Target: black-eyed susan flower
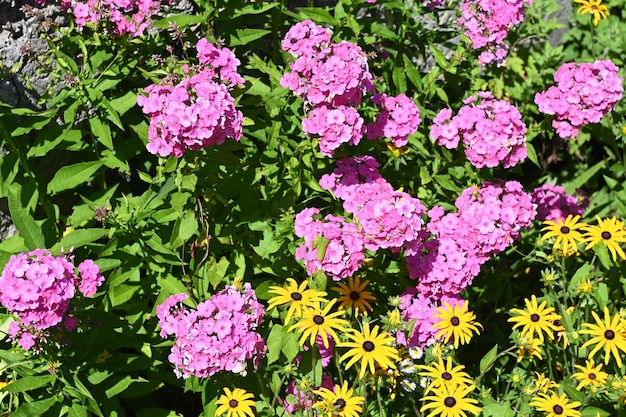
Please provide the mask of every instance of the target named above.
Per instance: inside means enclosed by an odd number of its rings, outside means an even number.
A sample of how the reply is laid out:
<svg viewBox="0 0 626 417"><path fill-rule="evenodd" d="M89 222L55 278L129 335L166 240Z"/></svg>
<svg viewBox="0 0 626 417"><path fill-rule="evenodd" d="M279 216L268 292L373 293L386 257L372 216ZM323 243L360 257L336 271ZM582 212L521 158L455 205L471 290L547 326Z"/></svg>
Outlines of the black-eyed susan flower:
<svg viewBox="0 0 626 417"><path fill-rule="evenodd" d="M626 354L626 331L623 319L617 313L612 318L607 307L604 307L604 322L594 311L592 314L597 324L583 323L587 329L580 330L580 334L586 334L594 336L580 347L584 349L589 346L596 345L589 354L590 360L600 349L605 348L605 355L604 360L605 364L609 363L611 354L615 359L619 368L623 367L620 350Z"/></svg>
<svg viewBox="0 0 626 417"><path fill-rule="evenodd" d="M571 401L564 393L560 396L553 392L545 394L541 393L534 397L530 404L530 405L534 407L539 411L547 413L545 417L580 417L581 415L580 411L574 409L582 404L576 401Z"/></svg>
<svg viewBox="0 0 626 417"><path fill-rule="evenodd" d="M580 382L575 389L579 391L586 386L590 386L591 390L595 392L602 385L606 384L609 374L603 371L602 370L602 363L596 366L593 359L587 359L585 366L579 365L573 365L579 371L572 374L572 377Z"/></svg>
<svg viewBox="0 0 626 417"><path fill-rule="evenodd" d="M591 248L601 242L605 245L610 252L615 262L618 254L622 260L626 260L626 255L618 243L626 242L626 230L624 227L624 222L616 219L615 217L608 219L602 219L598 216L596 216L599 225L588 225L584 227L585 232L584 237L587 244L586 249Z"/></svg>
<svg viewBox="0 0 626 417"><path fill-rule="evenodd" d="M327 301L324 297L328 294L323 291L319 291L312 289L306 289L308 285L307 281L302 282L299 286L293 278L287 278L287 284L283 287L275 286L271 286L267 292L278 295L269 300L268 311L279 305L285 304L289 304L289 309L285 321L286 325L290 321L291 317L301 317L302 310L306 308L319 306L319 303Z"/></svg>
<svg viewBox="0 0 626 417"><path fill-rule="evenodd" d="M336 331L345 332L346 330L343 326L350 325L347 321L338 317L345 313L341 310L330 314L330 310L337 300L333 299L325 305L323 309L318 306L312 308L308 308L303 311L301 320L290 327L289 331L298 328L302 334L299 343L303 345L308 336L310 345L313 345L318 334L321 336L325 348L329 348L328 336L332 337L335 341L339 340Z"/></svg>
<svg viewBox="0 0 626 417"><path fill-rule="evenodd" d="M352 341L339 343L337 347L345 347L350 348L345 354L341 356L340 361L342 362L346 359L351 358L345 366L347 370L354 364L360 360L361 366L359 378L363 378L368 367L371 374L375 374L375 363L384 368L389 368L396 369L395 362L399 360L397 349L388 345L394 342L394 338L389 336L385 331L379 332L379 327L377 324L370 330L369 322L364 322L362 333L354 329L349 329L350 333L346 334Z"/></svg>
<svg viewBox="0 0 626 417"><path fill-rule="evenodd" d="M425 393L433 389L441 387L443 385L470 385L472 382L470 375L463 371L464 367L463 365L453 366L452 359L451 357L447 357L446 362L440 357L438 361L434 361L427 365L419 365L418 368L420 370L419 375L422 377L429 378L431 381Z"/></svg>
<svg viewBox="0 0 626 417"><path fill-rule="evenodd" d="M542 343L544 340L544 333L547 333L549 339L553 339L553 334L557 329L554 324L555 320L560 320L561 318L555 311L554 307L546 307L547 302L545 300L538 304L536 296L532 294L531 300L525 299L526 310L516 309L511 309L510 312L517 315L507 320L515 323L513 329L522 326L521 333L523 337L532 338L536 336Z"/></svg>
<svg viewBox="0 0 626 417"><path fill-rule="evenodd" d="M480 413L482 409L477 405L478 401L467 396L475 389L474 385L443 385L432 390L431 395L424 396L421 400L426 402L419 411L431 410L427 417L437 416L446 417L466 417L468 412L474 414Z"/></svg>
<svg viewBox="0 0 626 417"><path fill-rule="evenodd" d="M255 396L240 388L236 388L231 391L227 386L224 390L224 394L220 396L216 403L218 407L215 414L219 416L226 414L226 417L244 417L247 415L251 417L255 417L251 407L255 407L255 402L251 399Z"/></svg>
<svg viewBox="0 0 626 417"><path fill-rule="evenodd" d="M556 238L553 245L554 249L560 250L566 257L569 254L576 253L578 250L578 243L584 243L584 238L579 229L583 228L587 223L577 223L581 216L580 215L572 216L570 213L565 220L561 219L557 219L556 221L547 220L543 222L546 226L541 230L546 232L542 237L540 241L543 241L550 238Z"/></svg>
<svg viewBox="0 0 626 417"><path fill-rule="evenodd" d="M321 409L323 416L336 417L359 417L362 410L361 406L366 398L359 396L355 396L353 389L348 387L348 382L344 381L341 387L335 383L334 391L327 388L323 387L318 390L313 391L323 399L316 403L315 407Z"/></svg>
<svg viewBox="0 0 626 417"><path fill-rule="evenodd" d="M355 317L358 317L359 313L360 312L367 316L368 310L373 311L372 307L369 301L374 301L375 299L371 292L365 290L370 280L365 280L362 284L359 277L356 277L350 277L347 285L341 282L337 283L338 287L332 287L332 289L340 293L342 295L337 299L341 303L340 307L347 309L352 307Z"/></svg>
<svg viewBox="0 0 626 417"><path fill-rule="evenodd" d="M600 20L609 17L609 11L607 7L601 4L603 0L573 0L577 3L582 4L579 8L577 12L579 14L585 14L589 13L593 15L594 20L593 21L594 27L598 24Z"/></svg>
<svg viewBox="0 0 626 417"><path fill-rule="evenodd" d="M474 313L468 311L468 302L460 303L457 302L453 308L448 302L444 302L443 307L434 308L437 313L432 316L439 319L433 326L441 330L435 335L438 338L443 336L446 344L452 338L455 348L458 348L459 344L467 344L471 339L474 332L479 333L478 327L482 328L481 324L475 321L476 317Z"/></svg>
<svg viewBox="0 0 626 417"><path fill-rule="evenodd" d="M550 390L554 388L558 388L559 384L544 375L543 373L535 372L536 377L534 381L535 385L533 392L533 394L537 392L541 392L546 393Z"/></svg>

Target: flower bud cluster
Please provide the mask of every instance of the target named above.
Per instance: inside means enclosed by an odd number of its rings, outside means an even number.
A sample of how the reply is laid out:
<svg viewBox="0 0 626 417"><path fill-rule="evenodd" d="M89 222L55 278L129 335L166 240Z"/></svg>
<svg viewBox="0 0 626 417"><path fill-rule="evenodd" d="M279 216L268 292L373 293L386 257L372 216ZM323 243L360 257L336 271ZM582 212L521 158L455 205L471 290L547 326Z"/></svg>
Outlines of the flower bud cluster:
<svg viewBox="0 0 626 417"><path fill-rule="evenodd" d="M465 100L464 105L454 117L450 109L442 109L434 119L430 134L437 143L450 149L456 148L461 139L465 146L465 153L469 161L477 168L486 167L495 167L501 164L505 169L515 165L527 158L526 137L526 127L517 108L504 100L496 100L490 92L482 92Z"/></svg>
<svg viewBox="0 0 626 417"><path fill-rule="evenodd" d="M211 146L221 144L228 138L239 141L243 133L243 114L235 108L234 99L230 93L234 83L240 83L244 81L235 70L240 63L227 48L218 48L201 39L197 46L199 60L201 64L197 72L192 73L188 67L184 66L185 76L179 83L175 84L169 80L165 80L159 85L152 84L145 89L149 96L138 96L138 104L150 118L148 151L156 155L181 157L187 150L198 150Z"/></svg>
<svg viewBox="0 0 626 417"><path fill-rule="evenodd" d="M571 62L563 64L554 74L554 79L557 84L550 87L545 91L536 94L535 100L540 112L555 116L552 124L560 138L575 138L583 125L600 122L603 117L613 109L615 105L622 97L623 92L622 79L618 74L618 67L610 60L602 60L591 63L579 63Z"/></svg>
<svg viewBox="0 0 626 417"><path fill-rule="evenodd" d="M175 341L168 358L175 367L175 372L178 377L188 378L191 374L201 378L210 376L221 371L226 371L246 375L246 360L251 359L256 370L266 348L264 341L256 330L260 326L264 313L263 306L258 302L255 293L248 282L241 291L234 286L229 286L209 299L200 303L195 310L185 306L181 303L189 297L185 294L179 294L168 297L157 309L158 325L161 329L160 335L165 338L170 335L175 335Z"/></svg>
<svg viewBox="0 0 626 417"><path fill-rule="evenodd" d="M73 331L76 327L76 320L67 315L71 299L75 297L76 287L85 296L92 296L104 280L97 265L91 260L85 260L75 268L72 255L60 256L52 256L48 250L38 249L37 250L12 256L6 265L0 278L0 304L19 317L19 322L11 323L8 333L14 340L18 340L23 349L28 350L44 341L52 329L64 320L68 331Z"/></svg>

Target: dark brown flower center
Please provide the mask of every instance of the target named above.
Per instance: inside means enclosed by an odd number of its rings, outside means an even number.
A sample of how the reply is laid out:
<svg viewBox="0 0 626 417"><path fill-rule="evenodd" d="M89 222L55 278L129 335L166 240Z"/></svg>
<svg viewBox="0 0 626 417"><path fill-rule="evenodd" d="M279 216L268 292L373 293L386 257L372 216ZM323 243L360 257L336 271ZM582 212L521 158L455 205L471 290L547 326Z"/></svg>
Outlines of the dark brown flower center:
<svg viewBox="0 0 626 417"><path fill-rule="evenodd" d="M561 234L566 234L570 233L570 228L566 226L562 226L560 229Z"/></svg>
<svg viewBox="0 0 626 417"><path fill-rule="evenodd" d="M595 380L596 378L596 374L592 372L591 371L588 375L588 378L591 380Z"/></svg>
<svg viewBox="0 0 626 417"><path fill-rule="evenodd" d="M607 240L611 239L612 236L610 232L606 231L604 231L601 233L601 237L605 240Z"/></svg>
<svg viewBox="0 0 626 417"><path fill-rule="evenodd" d="M360 299L360 295L359 292L355 291L352 291L349 295L350 299L354 301L358 300Z"/></svg>
<svg viewBox="0 0 626 417"><path fill-rule="evenodd" d="M554 324L556 327L560 327L562 323L561 320L557 319L555 321L554 319Z"/></svg>
<svg viewBox="0 0 626 417"><path fill-rule="evenodd" d="M302 300L302 294L298 292L292 292L290 295L293 301L298 301Z"/></svg>
<svg viewBox="0 0 626 417"><path fill-rule="evenodd" d="M559 415L563 414L563 407L557 404L553 406L553 410L554 414Z"/></svg>
<svg viewBox="0 0 626 417"><path fill-rule="evenodd" d="M231 399L229 402L229 406L232 408L237 408L238 404L238 401L234 399Z"/></svg>
<svg viewBox="0 0 626 417"><path fill-rule="evenodd" d="M454 316L450 319L450 323L454 326L458 326L460 323L460 321L458 317Z"/></svg>
<svg viewBox="0 0 626 417"><path fill-rule="evenodd" d="M604 336L607 340L611 340L615 338L615 332L609 329L604 332Z"/></svg>
<svg viewBox="0 0 626 417"><path fill-rule="evenodd" d="M441 376L444 380L448 381L452 379L452 375L449 372L445 371L444 371Z"/></svg>
<svg viewBox="0 0 626 417"><path fill-rule="evenodd" d="M363 348L366 352L370 352L374 350L375 348L375 346L373 342L369 341L365 341L362 346Z"/></svg>
<svg viewBox="0 0 626 417"><path fill-rule="evenodd" d="M533 322L538 322L540 320L540 316L538 314L534 313L530 315L530 320Z"/></svg>
<svg viewBox="0 0 626 417"><path fill-rule="evenodd" d="M455 406L456 405L456 401L455 398L451 397L446 397L443 402L445 406L451 408Z"/></svg>
<svg viewBox="0 0 626 417"><path fill-rule="evenodd" d="M324 322L324 317L320 315L315 315L312 320L317 325L322 325Z"/></svg>
<svg viewBox="0 0 626 417"><path fill-rule="evenodd" d="M344 399L340 398L336 401L335 400L334 406L337 407L337 411L341 412L342 411L346 405L346 401Z"/></svg>

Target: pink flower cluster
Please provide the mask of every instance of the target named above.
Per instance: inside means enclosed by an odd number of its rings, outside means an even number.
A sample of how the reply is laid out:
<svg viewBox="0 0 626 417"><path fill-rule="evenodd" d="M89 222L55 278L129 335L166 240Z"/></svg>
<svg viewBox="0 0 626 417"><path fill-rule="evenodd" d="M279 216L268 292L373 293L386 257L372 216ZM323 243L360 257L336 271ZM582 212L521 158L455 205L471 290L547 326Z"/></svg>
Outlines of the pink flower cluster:
<svg viewBox="0 0 626 417"><path fill-rule="evenodd" d="M71 9L71 11L74 15L75 22L78 27L83 27L90 23L98 24L103 23L109 25L113 33L117 35L129 34L135 37L141 36L151 23L151 18L160 11L160 0L88 0L84 1L72 0L62 0L61 6L63 10Z"/></svg>
<svg viewBox="0 0 626 417"><path fill-rule="evenodd" d="M230 93L233 84L243 82L243 78L235 70L240 63L228 48L218 48L201 39L197 46L199 60L201 64L197 72L192 74L187 66L183 68L187 75L176 85L167 80L158 85L152 84L145 89L149 96L138 96L138 104L150 118L148 151L159 156L172 155L179 158L188 150L199 150L210 146L222 144L227 137L239 141L243 133L243 114L235 108L234 99Z"/></svg>
<svg viewBox="0 0 626 417"><path fill-rule="evenodd" d="M537 205L537 219L542 221L547 220L555 221L559 219L565 220L568 215L582 215L584 210L589 204L589 200L582 190L576 190L576 195L571 195L566 193L563 187L547 183L542 186L535 189L531 194L533 203Z"/></svg>
<svg viewBox="0 0 626 417"><path fill-rule="evenodd" d="M402 191L396 190L378 173L378 163L371 156L345 158L338 162L337 167L332 174L325 174L320 181L322 188L333 191L336 196L343 200L343 206L345 210L353 214L360 226L366 248L375 251L381 248L390 248L398 251L405 243L415 240L423 226L423 219L426 209L419 200Z"/></svg>
<svg viewBox="0 0 626 417"><path fill-rule="evenodd" d="M524 11L527 4L532 4L532 0L464 0L461 7L462 16L459 20L460 25L472 42L474 49L483 49L478 59L481 64L486 65L496 61L500 65L507 57L509 46L505 42L509 29L513 28L524 20Z"/></svg>
<svg viewBox="0 0 626 417"><path fill-rule="evenodd" d="M407 261L410 277L419 280L418 291L428 297L439 299L444 296L455 296L468 287L480 271L480 267L492 256L497 254L505 249L521 236L519 231L530 226L536 215L536 206L532 203L530 195L524 192L520 183L513 181L503 183L485 182L479 187L472 187L464 190L455 203L458 212L445 214L443 208L437 206L429 211L430 221L427 226L430 236L424 233L421 240L413 242L407 247Z"/></svg>
<svg viewBox="0 0 626 417"><path fill-rule="evenodd" d="M319 210L315 208L306 208L296 216L295 225L295 232L298 237L304 238L304 243L297 248L295 255L297 260L303 260L309 274L313 275L316 271L321 270L328 274L335 280L339 280L352 276L361 266L365 258L364 251L364 239L356 224L350 223L341 217L328 215L322 220L315 220L314 216L319 215Z"/></svg>
<svg viewBox="0 0 626 417"><path fill-rule="evenodd" d="M283 50L295 57L295 61L290 64L291 72L284 74L280 81L282 86L291 90L306 101L307 106L314 107L309 116L303 120L303 130L310 136L319 136L320 152L326 156L332 156L341 143L358 144L365 131L363 120L354 107L359 105L364 94L375 90L365 54L359 46L349 42L331 43L331 31L314 24L310 19L296 24L288 31L281 45Z"/></svg>
<svg viewBox="0 0 626 417"><path fill-rule="evenodd" d="M223 370L246 375L246 360L252 359L255 370L266 349L264 341L256 330L260 324L264 315L264 308L257 300L254 290L247 282L241 291L233 286L229 286L209 299L197 305L197 309L190 309L181 303L188 298L186 294L179 294L168 297L156 310L162 337L175 335L175 341L168 358L175 367L175 372L178 377L188 378L191 374L201 378L210 376Z"/></svg>
<svg viewBox="0 0 626 417"><path fill-rule="evenodd" d="M376 94L370 99L382 109L377 115L375 122L367 126L367 136L369 140L384 137L391 138L393 145L397 148L404 146L408 143L408 136L416 132L421 121L419 108L412 99L403 94L396 97L390 97L384 94Z"/></svg>
<svg viewBox="0 0 626 417"><path fill-rule="evenodd" d="M91 260L85 260L76 268L72 262L73 256L69 255L57 257L51 255L48 250L38 249L37 250L12 256L6 265L0 278L0 304L19 317L19 322L12 322L7 333L15 340L18 340L23 349L28 350L44 341L49 334L47 330L57 326L65 319L66 329L70 332L76 328L76 319L67 315L70 301L75 295L76 287L85 296L92 296L104 280L97 265Z"/></svg>
<svg viewBox="0 0 626 417"><path fill-rule="evenodd" d="M554 79L557 84L540 93L536 93L535 100L540 112L556 116L552 124L560 138L575 138L583 125L591 123L597 123L608 113L622 97L623 89L623 80L618 74L618 68L611 60L602 60L591 63L565 63L555 72Z"/></svg>
<svg viewBox="0 0 626 417"><path fill-rule="evenodd" d="M397 343L408 348L415 347L424 348L437 340L436 335L440 330L432 326L439 320L432 315L437 314L435 308L440 307L445 301L453 305L464 302L461 297L444 295L440 300L435 300L422 294L415 288L409 288L400 297L400 305L399 307L403 321L413 324L407 328L409 338L406 337L404 332L397 332L396 337Z"/></svg>
<svg viewBox="0 0 626 417"><path fill-rule="evenodd" d="M465 146L465 153L469 161L476 167L495 167L501 164L506 168L511 167L522 161L527 157L526 139L526 127L517 108L504 100L496 100L490 92L482 92L465 100L464 105L454 117L450 109L442 109L434 119L430 134L437 143L450 149L456 148L461 139Z"/></svg>
<svg viewBox="0 0 626 417"><path fill-rule="evenodd" d="M309 114L308 118L302 119L302 125L303 131L310 135L318 136L322 138L319 143L320 147L320 154L327 156L332 156L337 148L343 143L348 143L351 145L357 145L362 137L364 130L364 122L356 109L342 105L334 108L322 105L313 109Z"/></svg>

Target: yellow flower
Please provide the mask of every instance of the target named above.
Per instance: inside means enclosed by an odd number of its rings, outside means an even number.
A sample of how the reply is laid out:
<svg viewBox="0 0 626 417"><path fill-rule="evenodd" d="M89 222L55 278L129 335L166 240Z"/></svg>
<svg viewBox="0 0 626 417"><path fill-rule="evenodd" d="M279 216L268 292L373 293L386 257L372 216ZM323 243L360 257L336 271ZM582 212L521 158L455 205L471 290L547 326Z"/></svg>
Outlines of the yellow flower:
<svg viewBox="0 0 626 417"><path fill-rule="evenodd" d="M387 332L384 331L379 334L379 326L377 325L370 330L369 322L365 322L363 326L363 333L353 329L347 329L352 332L347 335L351 342L343 342L338 344L338 347L346 347L350 348L345 354L341 356L340 362L351 357L344 369L348 369L355 363L360 360L361 362L361 369L359 374L359 378L363 378L368 367L371 374L375 374L375 363L384 368L396 368L395 361L399 361L398 352L396 348L387 345L394 342L394 338L388 336Z"/></svg>
<svg viewBox="0 0 626 417"><path fill-rule="evenodd" d="M585 226L585 223L577 223L581 216L580 215L572 216L570 213L565 220L559 219L555 221L547 220L543 222L547 226L542 229L542 231L547 231L540 240L540 242L550 238L557 238L554 242L553 248L561 251L566 256L569 254L577 252L578 242L583 243L584 239L582 234L578 230Z"/></svg>
<svg viewBox="0 0 626 417"><path fill-rule="evenodd" d="M600 363L596 367L593 359L588 359L585 366L575 365L575 368L579 370L579 372L573 373L571 376L580 382L576 388L579 392L583 387L590 386L592 391L595 392L599 386L604 385L607 381L609 374L603 371Z"/></svg>
<svg viewBox="0 0 626 417"><path fill-rule="evenodd" d="M283 287L275 286L271 286L267 292L278 295L269 300L268 311L279 305L289 303L289 309L285 320L285 324L289 323L292 316L301 318L303 309L309 307L318 307L320 302L327 302L323 297L328 293L311 289L306 289L308 282L304 281L298 286L297 282L292 278L287 278L287 285Z"/></svg>
<svg viewBox="0 0 626 417"><path fill-rule="evenodd" d="M605 364L609 364L611 353L616 360L618 367L622 368L622 361L619 349L626 354L626 338L625 334L624 323L618 313L612 318L606 305L604 311L604 322L594 311L592 314L597 324L582 323L589 329L580 330L580 333L594 336L580 347L583 349L594 344L595 346L589 355L590 360L603 346L605 350Z"/></svg>
<svg viewBox="0 0 626 417"><path fill-rule="evenodd" d="M245 417L246 414L251 417L255 417L251 407L255 407L255 403L252 399L254 394L249 393L242 389L236 387L232 392L227 386L224 390L224 394L220 396L216 403L219 406L216 411L216 415L222 415L226 412L226 417Z"/></svg>
<svg viewBox="0 0 626 417"><path fill-rule="evenodd" d="M0 381L0 390L1 390L12 383L12 381L10 381L4 382Z"/></svg>
<svg viewBox="0 0 626 417"><path fill-rule="evenodd" d="M340 282L338 283L338 287L333 287L332 289L340 293L341 295L338 299L342 308L348 308L352 307L356 318L360 311L366 316L368 315L368 308L371 312L373 309L367 300L375 300L375 297L368 291L364 291L370 280L365 280L362 284L358 275L356 278L350 277L348 281L348 285Z"/></svg>
<svg viewBox="0 0 626 417"><path fill-rule="evenodd" d="M580 417L581 415L580 411L574 409L580 406L581 402L574 401L570 402L569 398L564 394L560 396L553 392L548 393L550 394L540 394L532 399L529 405L536 407L537 410L547 413L546 417Z"/></svg>
<svg viewBox="0 0 626 417"><path fill-rule="evenodd" d="M607 219L601 219L597 215L598 226L592 225L588 225L584 227L586 231L584 238L587 243L586 250L601 242L604 244L611 253L614 261L616 261L617 255L618 253L622 260L626 260L626 255L618 243L622 242L626 242L626 230L624 227L624 222L618 220L614 217Z"/></svg>
<svg viewBox="0 0 626 417"><path fill-rule="evenodd" d="M344 380L342 386L335 384L333 392L327 388L323 387L318 390L313 391L322 398L322 401L316 403L315 407L320 408L324 416L339 417L359 417L362 410L361 406L366 397L358 396L353 396L353 389L348 387L348 382Z"/></svg>
<svg viewBox="0 0 626 417"><path fill-rule="evenodd" d="M389 326L394 327L400 325L401 321L401 317L400 312L397 307L393 309L395 310L392 310L387 313L388 321Z"/></svg>
<svg viewBox="0 0 626 417"><path fill-rule="evenodd" d="M607 7L601 4L603 0L574 0L574 1L583 5L578 9L577 14L585 14L589 13L593 15L594 20L593 21L595 27L602 18L607 18L609 15L609 11Z"/></svg>
<svg viewBox="0 0 626 417"><path fill-rule="evenodd" d="M445 336L444 341L447 344L452 337L454 343L454 347L458 348L459 344L467 344L471 340L473 332L479 333L478 327L482 328L481 324L474 321L476 317L474 313L468 311L468 302L460 303L457 302L453 308L448 302L444 302L444 307L434 308L437 313L432 316L441 319L432 326L441 329L435 336L437 338Z"/></svg>
<svg viewBox="0 0 626 417"><path fill-rule="evenodd" d="M593 290L593 285L590 280L591 279L585 278L583 278L579 283L577 288L577 292L580 294L588 294L592 292Z"/></svg>
<svg viewBox="0 0 626 417"><path fill-rule="evenodd" d="M541 346L543 342L538 339L531 339L529 340L524 338L520 340L518 350L518 356L517 363L521 362L525 356L528 356L531 363L536 356L539 360L543 360L542 354L543 352Z"/></svg>
<svg viewBox="0 0 626 417"><path fill-rule="evenodd" d="M393 143L388 142L386 145L393 155L393 156L397 158L410 152L410 149L407 147L403 147L397 148Z"/></svg>
<svg viewBox="0 0 626 417"><path fill-rule="evenodd" d="M291 326L288 331L298 328L302 333L299 343L303 345L307 337L310 337L309 343L313 345L318 334L322 337L323 343L325 348L329 348L328 336L330 336L335 340L339 339L335 331L345 332L347 330L342 326L350 324L345 320L337 317L344 314L343 310L332 313L328 313L337 300L333 299L325 306L323 310L319 307L309 308L302 313L302 320Z"/></svg>
<svg viewBox="0 0 626 417"><path fill-rule="evenodd" d="M473 391L475 387L474 385L442 385L441 387L433 389L432 394L428 396L424 396L421 400L426 402L419 411L423 411L433 409L427 417L437 416L446 417L466 417L468 412L474 414L480 413L482 409L477 406L478 401L466 396Z"/></svg>
<svg viewBox="0 0 626 417"><path fill-rule="evenodd" d="M547 302L545 300L538 304L535 295L531 295L531 300L525 299L526 310L515 309L511 309L510 312L518 315L508 319L509 322L516 322L512 329L522 326L521 333L523 337L535 338L535 333L542 343L544 340L544 332L547 333L549 339L553 339L553 332L557 330L554 324L554 320L560 320L561 318L555 311L553 307L546 307Z"/></svg>
<svg viewBox="0 0 626 417"><path fill-rule="evenodd" d="M418 368L420 369L419 376L430 378L432 382L429 385L425 392L426 393L433 389L441 387L443 385L469 385L473 382L470 377L466 372L462 371L465 367L463 365L453 366L451 357L447 357L446 363L444 364L442 357L428 365L419 365Z"/></svg>
<svg viewBox="0 0 626 417"><path fill-rule="evenodd" d="M549 378L544 375L543 373L535 372L536 376L535 383L535 388L532 393L540 392L547 393L550 389L559 387L559 384L553 381Z"/></svg>

